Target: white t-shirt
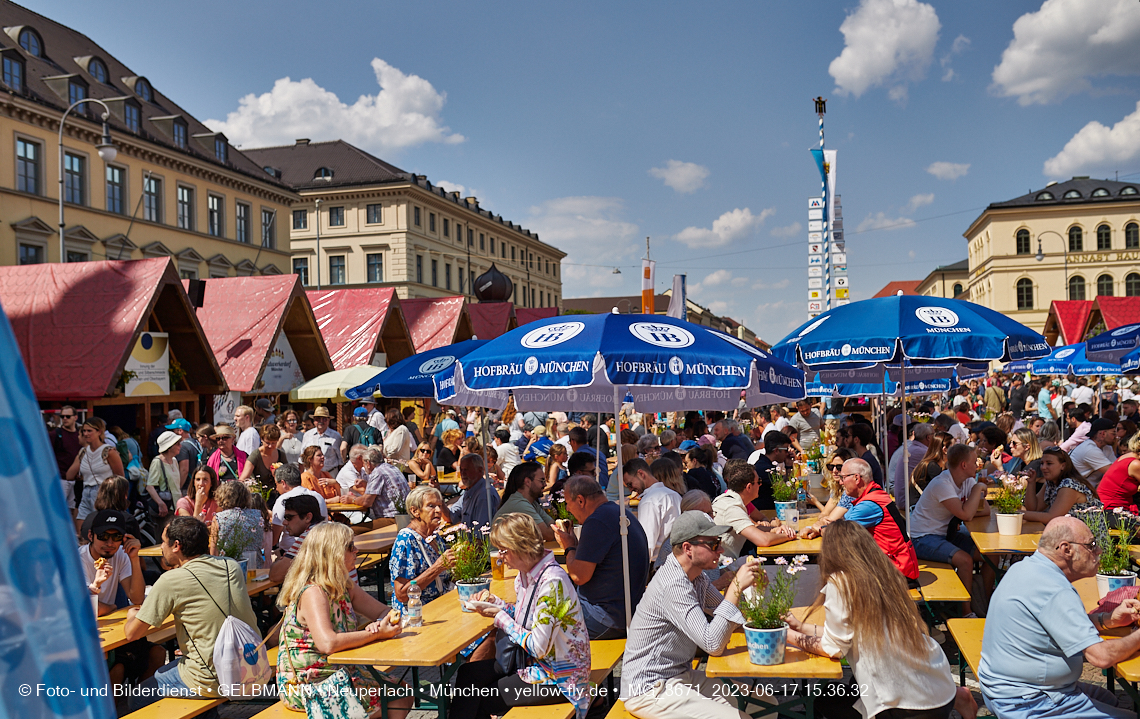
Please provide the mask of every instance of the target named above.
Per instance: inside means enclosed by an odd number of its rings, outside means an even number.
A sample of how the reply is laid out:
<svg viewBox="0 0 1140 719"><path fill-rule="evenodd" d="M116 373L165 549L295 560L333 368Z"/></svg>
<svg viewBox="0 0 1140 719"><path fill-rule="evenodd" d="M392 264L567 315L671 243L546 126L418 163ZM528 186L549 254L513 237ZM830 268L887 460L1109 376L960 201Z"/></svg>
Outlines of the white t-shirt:
<svg viewBox="0 0 1140 719"><path fill-rule="evenodd" d="M930 482L920 498L911 516L911 537L918 537L928 535L937 535L944 536L954 515L941 503L946 500L955 497L963 501L967 499L976 481L973 477L968 477L960 488L956 486L949 470L945 470Z"/></svg>
<svg viewBox="0 0 1140 719"><path fill-rule="evenodd" d="M236 448L250 455L260 447L261 443L260 435L255 428L251 426L241 432L236 444Z"/></svg>
<svg viewBox="0 0 1140 719"><path fill-rule="evenodd" d="M368 475L364 472L363 465L358 472L351 461L345 464L336 476L336 480L341 487L341 489L346 491L355 485L358 481L367 480Z"/></svg>
<svg viewBox="0 0 1140 719"><path fill-rule="evenodd" d="M511 470L521 462L518 447L512 442L497 445L494 448L497 455L500 467L504 474L509 476Z"/></svg>
<svg viewBox="0 0 1140 719"><path fill-rule="evenodd" d="M302 444L304 449L310 446L320 446L324 455L324 469L329 472L344 465L344 460L341 456L340 447L343 440L341 435L330 427L322 434L317 427L305 432Z"/></svg>
<svg viewBox="0 0 1140 719"><path fill-rule="evenodd" d="M272 524L275 526L283 526L285 509L283 500L306 493L316 498L320 507L320 511L324 519L328 519L328 512L326 503L324 497L318 493L302 486L298 486L279 496L272 509Z"/></svg>
<svg viewBox="0 0 1140 719"><path fill-rule="evenodd" d="M1095 396L1095 392L1091 387L1085 386L1076 386L1071 393L1071 399L1078 405L1083 404L1087 404L1091 405Z"/></svg>
<svg viewBox="0 0 1140 719"><path fill-rule="evenodd" d="M416 446L415 439L405 425L401 425L390 431L383 443L385 455L390 458L405 462L410 459Z"/></svg>
<svg viewBox="0 0 1140 719"><path fill-rule="evenodd" d="M789 420L785 417L781 416L776 420L775 425L775 430L782 432L786 429L789 424Z"/></svg>
<svg viewBox="0 0 1140 719"><path fill-rule="evenodd" d="M114 605L119 586L125 580L132 576L132 569L130 559L121 546L109 561L112 565L111 577L101 585L99 598L102 603ZM83 546L78 549L85 574L87 585L94 581L96 573L94 559L91 555L89 546Z"/></svg>
<svg viewBox="0 0 1140 719"><path fill-rule="evenodd" d="M1112 464L1116 459L1114 451L1109 444L1100 449L1093 440L1087 440L1082 442L1071 452L1070 457L1077 472L1086 479L1092 474Z"/></svg>
<svg viewBox="0 0 1140 719"><path fill-rule="evenodd" d="M640 499L637 516L647 537L650 561L655 561L663 547L670 546L668 539L674 521L680 514L680 495L659 481L645 490Z"/></svg>

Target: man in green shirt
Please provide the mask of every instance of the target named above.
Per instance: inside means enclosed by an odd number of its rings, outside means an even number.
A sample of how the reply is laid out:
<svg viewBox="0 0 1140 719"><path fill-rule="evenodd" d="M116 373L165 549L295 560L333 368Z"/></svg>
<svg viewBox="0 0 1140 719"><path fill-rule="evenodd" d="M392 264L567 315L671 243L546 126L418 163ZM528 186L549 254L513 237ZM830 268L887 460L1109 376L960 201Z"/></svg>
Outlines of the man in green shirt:
<svg viewBox="0 0 1140 719"><path fill-rule="evenodd" d="M164 564L171 568L156 581L141 607L129 609L125 633L131 642L143 637L173 613L181 657L159 669L154 676L140 684L140 696L130 698L130 707L133 712L166 696L194 699L211 699L217 697L218 681L213 664L214 644L224 622L231 614L257 631L257 621L246 590L246 577L237 563L228 558L211 556L208 551L209 531L205 524L193 517L175 517L163 532L161 546Z"/></svg>
<svg viewBox="0 0 1140 719"><path fill-rule="evenodd" d="M519 463L510 473L501 502L499 510L495 513L495 517L510 513L524 513L536 521L545 542L554 540L553 520L538 503L545 490L546 477L542 465L534 461Z"/></svg>

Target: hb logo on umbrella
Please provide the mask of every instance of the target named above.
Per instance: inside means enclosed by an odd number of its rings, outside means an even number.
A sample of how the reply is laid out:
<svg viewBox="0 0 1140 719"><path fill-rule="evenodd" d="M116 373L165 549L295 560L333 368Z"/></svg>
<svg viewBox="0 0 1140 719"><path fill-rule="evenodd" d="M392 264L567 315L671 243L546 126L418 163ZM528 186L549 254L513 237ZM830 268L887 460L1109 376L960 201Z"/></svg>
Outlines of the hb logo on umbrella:
<svg viewBox="0 0 1140 719"><path fill-rule="evenodd" d="M528 348L538 349L557 345L572 339L584 330L585 326L582 322L567 322L545 326L527 333L521 340L521 344Z"/></svg>
<svg viewBox="0 0 1140 719"><path fill-rule="evenodd" d="M695 338L689 331L683 328L661 323L655 323L641 322L630 325L629 330L634 336L643 341L660 347L677 348L682 348L693 344Z"/></svg>

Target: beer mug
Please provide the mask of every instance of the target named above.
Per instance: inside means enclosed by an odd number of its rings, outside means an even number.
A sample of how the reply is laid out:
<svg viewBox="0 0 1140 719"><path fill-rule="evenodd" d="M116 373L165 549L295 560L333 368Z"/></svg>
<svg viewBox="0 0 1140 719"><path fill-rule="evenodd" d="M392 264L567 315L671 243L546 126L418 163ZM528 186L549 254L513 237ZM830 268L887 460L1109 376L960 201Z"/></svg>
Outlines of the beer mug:
<svg viewBox="0 0 1140 719"><path fill-rule="evenodd" d="M504 579L504 569L503 556L500 550L492 549L490 552L490 557L492 576L492 580L500 581Z"/></svg>

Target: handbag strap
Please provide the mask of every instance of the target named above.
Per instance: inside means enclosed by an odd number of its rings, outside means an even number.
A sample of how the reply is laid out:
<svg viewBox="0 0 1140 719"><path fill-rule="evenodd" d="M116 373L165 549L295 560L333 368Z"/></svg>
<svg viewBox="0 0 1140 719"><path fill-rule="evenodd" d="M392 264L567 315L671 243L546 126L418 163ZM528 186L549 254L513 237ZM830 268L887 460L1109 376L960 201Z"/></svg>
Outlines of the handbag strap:
<svg viewBox="0 0 1140 719"><path fill-rule="evenodd" d="M430 555L427 550L427 546L418 532L413 529L409 530L413 534L426 561L432 563L430 559ZM438 575L433 583L441 595L445 593L445 588L439 575Z"/></svg>
<svg viewBox="0 0 1140 719"><path fill-rule="evenodd" d="M212 602L227 619L232 615L223 611L209 591L197 576L186 567L186 571L198 582ZM189 632L187 632L187 638L193 645L195 652L205 668L211 666L205 661L195 643L190 636ZM226 570L227 582L227 588L229 591L229 568L227 564ZM215 669L212 673L216 682L219 679ZM232 598L228 590L227 599L231 600ZM232 601L230 604L232 611Z"/></svg>
<svg viewBox="0 0 1140 719"><path fill-rule="evenodd" d="M547 571L550 567L548 565L540 574L533 585L533 590L528 598L528 602L524 614L522 622L520 623L523 628L526 629L526 622L529 616L531 608L532 608L542 581Z"/></svg>

